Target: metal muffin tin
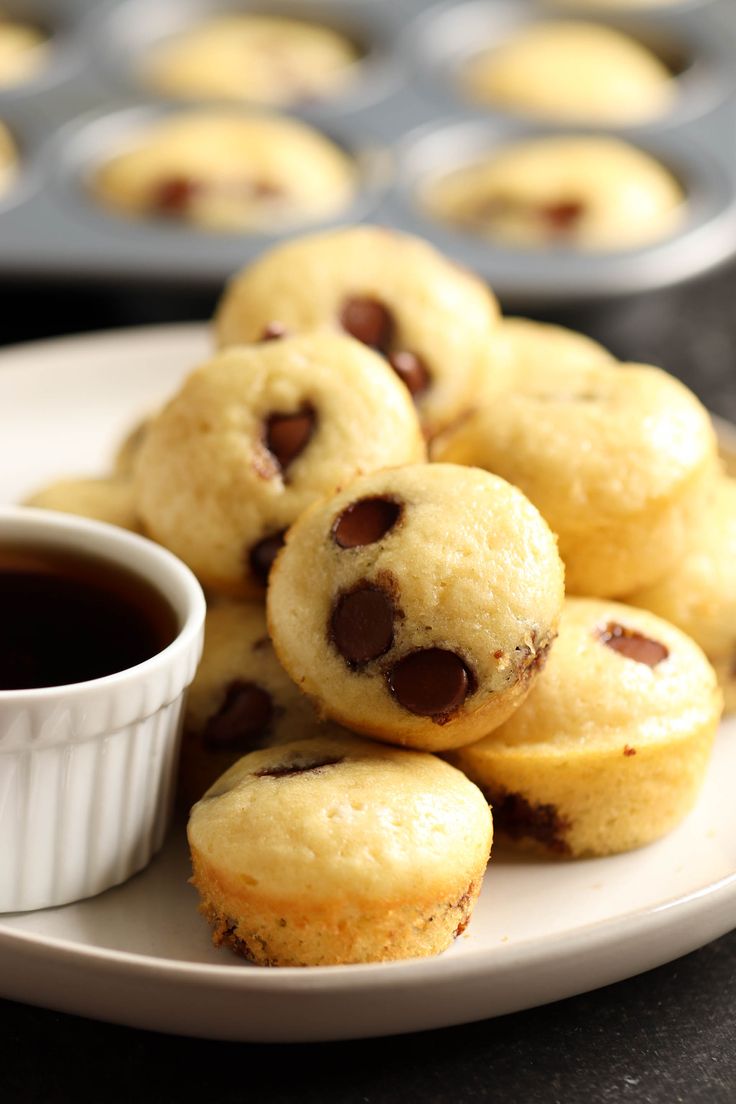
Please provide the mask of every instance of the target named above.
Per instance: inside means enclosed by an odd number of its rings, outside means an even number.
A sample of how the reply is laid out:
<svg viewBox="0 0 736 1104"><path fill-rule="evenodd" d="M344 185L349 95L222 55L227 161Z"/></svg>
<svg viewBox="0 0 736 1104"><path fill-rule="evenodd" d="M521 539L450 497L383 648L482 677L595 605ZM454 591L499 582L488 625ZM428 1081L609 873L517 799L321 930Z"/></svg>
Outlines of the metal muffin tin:
<svg viewBox="0 0 736 1104"><path fill-rule="evenodd" d="M293 14L342 29L359 44L364 55L351 86L334 97L286 112L323 130L357 160L361 183L354 203L332 222L310 223L304 231L366 219L428 237L457 260L483 274L507 303L551 303L639 292L689 279L736 254L736 3L732 0L681 0L648 9L586 9L534 0L471 0L430 6L422 0L262 0L256 3L215 0L0 0L3 10L22 14L52 31L54 44L50 63L35 81L0 92L0 117L8 123L21 149L22 165L16 186L0 199L0 274L127 278L215 285L280 238L300 232L292 226L282 234L228 234L207 232L168 220L133 220L102 209L91 196L87 184L90 171L154 117L192 105L167 102L142 86L135 67L150 45L215 11L231 9ZM433 175L471 161L501 143L534 134L612 133L650 152L673 170L688 194L687 220L677 235L637 251L591 254L561 248L533 250L497 246L432 220L417 203L417 190ZM529 19L579 17L622 28L654 48L675 69L679 92L674 108L654 123L618 128L584 128L544 123L465 102L454 79L457 66L472 52L503 38Z"/></svg>

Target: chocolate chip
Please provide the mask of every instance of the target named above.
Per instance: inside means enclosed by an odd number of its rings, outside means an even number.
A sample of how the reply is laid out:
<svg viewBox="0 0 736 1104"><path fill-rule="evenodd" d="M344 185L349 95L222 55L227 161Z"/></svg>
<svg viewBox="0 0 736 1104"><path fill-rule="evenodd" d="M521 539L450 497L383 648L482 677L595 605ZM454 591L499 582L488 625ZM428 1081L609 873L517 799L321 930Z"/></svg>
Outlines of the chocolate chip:
<svg viewBox="0 0 736 1104"><path fill-rule="evenodd" d="M258 745L258 739L266 736L273 712L272 699L268 692L252 682L237 680L228 685L223 703L218 711L209 718L203 732L203 741L206 746L217 749L251 750Z"/></svg>
<svg viewBox="0 0 736 1104"><path fill-rule="evenodd" d="M537 841L552 852L562 855L570 853L570 847L565 838L565 833L571 826L569 820L561 816L553 804L531 804L525 797L517 793L483 791L492 806L494 826L501 833L513 840L528 838Z"/></svg>
<svg viewBox="0 0 736 1104"><path fill-rule="evenodd" d="M333 609L330 621L330 634L334 645L350 666L358 666L376 658L385 653L392 645L395 610L391 598L383 589L366 582L340 595Z"/></svg>
<svg viewBox="0 0 736 1104"><path fill-rule="evenodd" d="M316 415L314 410L310 405L306 405L297 412L289 414L273 413L266 419L265 438L266 446L278 462L282 470L286 470L304 449L308 443L314 430Z"/></svg>
<svg viewBox="0 0 736 1104"><path fill-rule="evenodd" d="M549 639L537 647L536 632L533 632L533 647L526 645L518 646L514 651L522 653L517 658L517 667L519 679L529 679L545 666L553 641Z"/></svg>
<svg viewBox="0 0 736 1104"><path fill-rule="evenodd" d="M584 212L584 205L578 201L569 201L549 204L540 208L541 217L554 232L566 232L571 231Z"/></svg>
<svg viewBox="0 0 736 1104"><path fill-rule="evenodd" d="M261 540L248 551L248 561L251 572L264 587L267 583L270 571L274 561L284 542L285 530L269 535Z"/></svg>
<svg viewBox="0 0 736 1104"><path fill-rule="evenodd" d="M282 188L274 182L263 179L256 179L248 183L248 191L257 198L269 199L272 198L279 198L283 196L284 192Z"/></svg>
<svg viewBox="0 0 736 1104"><path fill-rule="evenodd" d="M412 396L418 396L426 390L430 382L430 375L422 359L414 353L407 351L399 351L389 356L389 363L399 377L406 386Z"/></svg>
<svg viewBox="0 0 736 1104"><path fill-rule="evenodd" d="M390 691L402 706L416 715L432 717L437 723L445 723L453 713L457 711L473 688L473 679L464 662L452 651L436 648L431 648L410 653L397 662L389 672L388 679Z"/></svg>
<svg viewBox="0 0 736 1104"><path fill-rule="evenodd" d="M652 668L668 657L669 651L667 647L660 643L645 636L637 631L615 623L611 622L597 632L598 639L607 646L627 658L646 665Z"/></svg>
<svg viewBox="0 0 736 1104"><path fill-rule="evenodd" d="M361 499L345 508L333 523L332 534L335 541L341 548L346 549L369 545L381 539L397 522L402 511L400 504L388 498L375 497Z"/></svg>
<svg viewBox="0 0 736 1104"><path fill-rule="evenodd" d="M154 192L151 204L154 211L166 215L179 216L185 213L200 186L193 178L182 176L174 176L160 182Z"/></svg>
<svg viewBox="0 0 736 1104"><path fill-rule="evenodd" d="M345 331L362 343L382 353L387 353L393 335L394 325L391 313L386 306L379 301L368 297L357 297L348 299L343 303L340 313L340 324Z"/></svg>
<svg viewBox="0 0 736 1104"><path fill-rule="evenodd" d="M287 335L288 331L285 325L278 321L271 321L264 328L259 339L261 342L265 342L280 339Z"/></svg>
<svg viewBox="0 0 736 1104"><path fill-rule="evenodd" d="M319 759L295 761L271 766L255 772L255 777L264 777L281 778L309 772L317 772L326 767L338 764L344 761L344 757L324 757Z"/></svg>

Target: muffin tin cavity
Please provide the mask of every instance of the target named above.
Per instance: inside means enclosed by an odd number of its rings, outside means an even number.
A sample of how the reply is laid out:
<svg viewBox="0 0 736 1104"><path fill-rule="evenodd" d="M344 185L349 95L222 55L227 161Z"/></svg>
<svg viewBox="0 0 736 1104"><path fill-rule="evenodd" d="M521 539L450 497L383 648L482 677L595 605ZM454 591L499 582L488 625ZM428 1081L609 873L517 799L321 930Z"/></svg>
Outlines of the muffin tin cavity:
<svg viewBox="0 0 736 1104"><path fill-rule="evenodd" d="M57 166L57 185L66 202L71 202L81 217L107 223L109 231L118 235L121 221L135 234L152 235L161 242L192 235L242 240L244 236L270 237L307 230L334 220L357 220L366 216L379 197L389 167L386 153L378 148L356 148L341 136L323 134L296 117L228 108L178 108L144 105L86 119L59 135L51 154ZM296 126L300 141L307 126L306 141L328 142L330 173L334 168L332 156L340 157L338 169L346 168L344 180L338 171L340 191L331 210L324 194L318 196L320 207L300 209L298 198L292 209L278 192L278 186L255 175L242 183L246 201L263 202L262 212L238 223L239 210L233 212L231 200L239 200L239 181L207 176L201 185L183 166L179 174L173 168L162 173L157 193L160 200L136 209L140 194L119 203L104 190L104 173L116 158L146 146L179 120L186 125L189 120L206 131L211 120L214 129L221 122L273 121L275 143L288 141L290 133L279 128ZM189 209L190 200L206 201L211 193L219 206L213 217ZM228 209L219 211L221 192ZM256 171L244 160L244 172ZM242 246L235 249L242 257Z"/></svg>
<svg viewBox="0 0 736 1104"><path fill-rule="evenodd" d="M644 150L605 135L552 135L500 143L469 163L426 183L419 196L420 202L433 218L494 242L518 248L547 249L569 248L587 252L616 252L665 239L680 227L685 214L685 194L675 175Z"/></svg>
<svg viewBox="0 0 736 1104"><path fill-rule="evenodd" d="M288 108L326 113L344 110L382 97L395 77L388 37L373 12L340 0L277 0L256 2L221 0L128 0L95 23L98 64L125 92L184 102L232 103L281 109ZM274 21L261 31L263 46L242 39L243 65L249 69L242 84L238 84L237 41L250 19ZM186 69L172 76L173 50L180 51L187 46ZM300 39L290 48L278 43L278 25L282 19L284 34L297 33ZM208 64L191 63L195 52L214 49ZM303 39L311 30L319 37L317 42ZM219 53L221 72L215 73ZM283 86L273 77L283 76ZM210 41L202 42L203 31Z"/></svg>
<svg viewBox="0 0 736 1104"><path fill-rule="evenodd" d="M673 275L674 264L683 276L685 267L698 272L732 253L736 232L732 199L733 179L718 162L684 135L671 132L655 139L626 144L648 155L665 168L682 189L684 200L677 228L660 240L641 247L596 251L571 248L562 235L543 246L484 239L473 224L462 226L439 222L425 199L435 184L454 170L474 166L519 143L550 139L550 132L501 120L454 123L419 131L406 142L399 166L399 182L405 205L405 217L410 231L433 238L441 250L457 255L460 249L467 265L485 270L492 285L502 283L510 300L564 300L575 294L592 297L610 292L624 293L664 282Z"/></svg>
<svg viewBox="0 0 736 1104"><path fill-rule="evenodd" d="M704 28L680 27L671 20L606 15L605 19L578 9L546 11L530 0L475 0L469 4L439 6L422 16L407 37L415 43L416 72L427 94L451 99L469 111L513 116L553 125L599 125L608 129L677 122L697 116L725 96L728 86L728 67L717 38ZM592 89L598 105L592 109L584 85L580 85L579 102L559 106L559 93L552 87L547 106L543 81L538 91L539 107L531 104L529 88L515 94L480 88L493 61L506 49L549 27L551 33L560 28L590 30L595 40L581 42L580 51L601 50L601 65ZM622 89L617 79L612 83L610 101L601 96L600 83L607 69L612 78L624 60L628 42L636 53L634 86L624 88L631 101L619 109ZM671 75L659 83L649 71L645 78L638 68L639 47L646 50L653 65ZM615 35L615 57L607 56L607 31ZM549 41L544 55L552 59L558 44ZM537 74L530 72L528 81L533 82ZM644 92L652 104L643 104ZM553 69L547 75L553 81Z"/></svg>
<svg viewBox="0 0 736 1104"><path fill-rule="evenodd" d="M529 308L541 302L617 294L667 285L691 276L736 253L736 157L732 143L736 95L736 5L708 2L628 4L506 0L457 0L427 7L426 0L145 0L109 0L102 6L79 0L0 0L11 16L19 12L51 34L49 62L29 84L0 90L0 118L8 123L22 154L22 171L12 190L0 199L0 267L7 274L159 279L216 285L282 237L365 219L422 235L488 279L505 304ZM653 51L672 73L675 93L665 114L626 125L597 125L601 135L622 136L663 158L687 192L686 216L667 238L635 251L616 248L587 257L568 249L510 248L442 223L424 211L418 197L428 181L471 162L501 142L519 141L532 134L582 134L585 128L473 102L463 95L457 76L468 59L534 22L581 20L622 31ZM157 218L128 217L97 202L88 184L100 165L130 147L145 127L166 113L191 111L277 112L308 124L335 142L356 164L354 199L311 220L276 219L269 225L210 230L170 211ZM222 13L250 13L298 20L332 29L355 45L357 58L344 82L322 98L276 107L200 97L176 98L146 84L143 73L152 52ZM189 183L175 180L167 192L172 208L189 203ZM413 363L401 365L422 388ZM301 167L291 174L300 184Z"/></svg>

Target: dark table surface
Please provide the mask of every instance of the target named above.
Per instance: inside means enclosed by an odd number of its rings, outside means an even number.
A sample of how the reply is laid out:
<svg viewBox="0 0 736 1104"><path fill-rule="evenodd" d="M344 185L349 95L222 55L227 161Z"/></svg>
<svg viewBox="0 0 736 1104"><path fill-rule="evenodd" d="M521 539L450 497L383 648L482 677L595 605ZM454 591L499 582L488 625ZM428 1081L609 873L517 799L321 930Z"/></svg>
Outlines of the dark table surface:
<svg viewBox="0 0 736 1104"><path fill-rule="evenodd" d="M628 981L546 1007L462 1027L395 1038L304 1046L266 1046L181 1039L97 1023L0 1000L0 1101L68 1102L147 1101L256 1101L357 1104L503 1100L511 1104L605 1104L621 1101L649 1104L734 1104L736 1100L736 935L735 931L691 955ZM559 312L549 318L591 333L621 358L661 365L685 381L715 412L736 422L736 266L693 285L606 305ZM99 328L209 317L217 292L0 282L0 344Z"/></svg>

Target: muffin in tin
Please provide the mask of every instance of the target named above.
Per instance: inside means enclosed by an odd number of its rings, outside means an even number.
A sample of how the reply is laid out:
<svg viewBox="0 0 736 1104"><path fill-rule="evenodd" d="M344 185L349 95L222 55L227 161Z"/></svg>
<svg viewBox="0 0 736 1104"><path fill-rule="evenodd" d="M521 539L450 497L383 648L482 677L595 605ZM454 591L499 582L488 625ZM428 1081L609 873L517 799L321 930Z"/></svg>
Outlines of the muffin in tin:
<svg viewBox="0 0 736 1104"><path fill-rule="evenodd" d="M499 328L499 339L509 363L509 386L513 388L528 386L574 376L577 371L590 365L613 366L617 363L612 354L599 343L586 335L562 326L519 317L504 317Z"/></svg>
<svg viewBox="0 0 736 1104"><path fill-rule="evenodd" d="M267 599L269 631L279 658L291 677L325 714L347 727L385 741L433 752L472 743L503 721L524 699L553 642L563 598L563 571L554 537L536 509L517 488L483 471L446 464L409 465L360 477L334 497L316 503L293 524L271 573Z"/></svg>
<svg viewBox="0 0 736 1104"><path fill-rule="evenodd" d="M34 78L47 63L50 51L48 36L41 28L32 23L2 15L0 11L0 90L22 84Z"/></svg>
<svg viewBox="0 0 736 1104"><path fill-rule="evenodd" d="M209 100L236 100L275 106L286 106L338 94L354 80L359 51L349 38L328 26L282 16L251 12L222 12L152 47L139 66L140 80L156 91L175 98Z"/></svg>
<svg viewBox="0 0 736 1104"><path fill-rule="evenodd" d="M700 648L680 630L650 613L621 604L590 599L566 599L558 636L547 663L522 707L486 738L449 756L480 787L492 804L496 833L507 843L559 857L610 854L646 845L674 828L693 806L702 785L723 703L714 672Z"/></svg>
<svg viewBox="0 0 736 1104"><path fill-rule="evenodd" d="M582 123L606 126L642 123L664 115L676 101L675 83L671 73L655 54L635 39L612 27L594 23L561 20L534 23L519 29L502 42L475 55L467 62L461 73L461 87L467 96L477 102L564 123Z"/></svg>
<svg viewBox="0 0 736 1104"><path fill-rule="evenodd" d="M213 928L213 940L261 966L318 966L424 957L442 952L466 928L484 876L492 840L492 818L482 793L460 773L434 756L382 746L350 735L293 742L247 755L218 780L191 811L188 828L194 884L200 895L202 912Z"/></svg>
<svg viewBox="0 0 736 1104"><path fill-rule="evenodd" d="M693 530L703 522L718 469L717 444L708 413L684 385L660 369L641 365L595 365L535 379L504 394L503 401L486 407L444 436L436 453L437 459L484 468L516 484L535 504L558 537L569 593L602 597L618 597L659 580L686 553Z"/></svg>
<svg viewBox="0 0 736 1104"><path fill-rule="evenodd" d="M736 711L736 480L723 476L715 485L712 500L700 524L693 528L686 553L659 582L635 592L625 599L633 605L643 607L669 620L691 636L703 649L715 669L724 693L726 710Z"/></svg>
<svg viewBox="0 0 736 1104"><path fill-rule="evenodd" d="M325 135L299 121L280 116L194 111L161 118L136 132L124 148L99 165L89 182L94 196L102 206L128 216L163 219L185 223L208 231L255 232L274 231L335 216L350 206L359 185L354 161Z"/></svg>
<svg viewBox="0 0 736 1104"><path fill-rule="evenodd" d="M494 349L500 311L492 292L478 277L456 265L423 240L378 226L356 226L302 237L272 248L231 280L220 302L215 319L216 340L222 346L258 341L266 330L291 333L317 328L348 333L381 354L410 391L426 433L430 437L505 386L506 362Z"/></svg>
<svg viewBox="0 0 736 1104"><path fill-rule="evenodd" d="M539 137L497 147L484 157L427 182L420 195L421 204L433 218L498 243L521 248L545 248L560 246L586 251L616 251L648 245L674 233L682 223L686 208L684 191L669 170L644 151L615 138L591 135Z"/></svg>
<svg viewBox="0 0 736 1104"><path fill-rule="evenodd" d="M311 502L344 486L361 473L425 459L426 450L416 413L408 392L380 356L346 335L317 332L226 349L192 373L148 428L135 465L137 505L147 533L176 553L192 568L206 588L239 596L263 594L271 564L283 541L283 533Z"/></svg>

